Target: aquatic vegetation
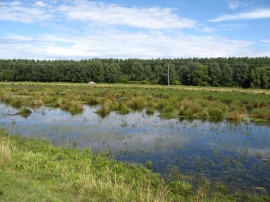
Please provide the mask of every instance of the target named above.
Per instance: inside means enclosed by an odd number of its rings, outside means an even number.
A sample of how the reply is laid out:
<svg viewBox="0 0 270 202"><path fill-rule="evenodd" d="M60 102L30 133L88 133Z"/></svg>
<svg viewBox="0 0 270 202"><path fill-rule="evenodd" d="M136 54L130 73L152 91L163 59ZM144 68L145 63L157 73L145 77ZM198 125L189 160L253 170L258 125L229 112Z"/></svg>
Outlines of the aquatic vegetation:
<svg viewBox="0 0 270 202"><path fill-rule="evenodd" d="M17 113L17 114L25 118L27 118L29 116L31 116L29 115L33 112L27 108L23 108L18 112Z"/></svg>
<svg viewBox="0 0 270 202"><path fill-rule="evenodd" d="M58 102L58 106L62 109L69 112L73 115L81 113L83 110L83 106L80 104L72 100L71 101L64 99L59 99Z"/></svg>
<svg viewBox="0 0 270 202"><path fill-rule="evenodd" d="M123 102L118 102L118 103L115 109L118 113L123 114L123 115L126 114L130 113L130 110L128 106Z"/></svg>
<svg viewBox="0 0 270 202"><path fill-rule="evenodd" d="M87 100L87 102L90 106L94 106L99 104L100 102L97 98L91 97Z"/></svg>
<svg viewBox="0 0 270 202"><path fill-rule="evenodd" d="M111 110L110 111L110 107L109 104L105 104L101 106L102 107L95 112L98 114L103 118L104 118L109 115Z"/></svg>
<svg viewBox="0 0 270 202"><path fill-rule="evenodd" d="M258 108L260 109L256 109L252 111L251 116L253 118L268 120L270 121L270 110L268 109L264 109Z"/></svg>
<svg viewBox="0 0 270 202"><path fill-rule="evenodd" d="M18 108L18 109L22 107L23 105L24 104L22 99L20 98L14 98L16 99L12 99L10 102L10 105L14 107L14 108Z"/></svg>
<svg viewBox="0 0 270 202"><path fill-rule="evenodd" d="M222 109L218 108L209 108L208 111L210 121L222 121L224 119L225 115L224 111Z"/></svg>
<svg viewBox="0 0 270 202"><path fill-rule="evenodd" d="M243 120L247 117L252 118L257 118L269 120L267 114L254 109L261 109L270 110L269 94L266 89L262 95L261 91L249 89L247 90L235 88L222 88L204 87L182 86L161 86L157 85L119 84L100 84L91 86L84 84L58 83L26 83L3 83L0 92L0 98L2 102L6 103L18 108L24 106L39 107L43 105L47 105L55 107L59 107L74 114L83 112L81 104L89 104L90 106L103 105L109 105L103 108L110 108L110 111L115 111L121 114L126 114L132 111L141 111L145 110L146 114L151 115L156 111L161 113L161 117L166 118L196 119L216 121L221 121L224 119L231 121L239 121Z"/></svg>
<svg viewBox="0 0 270 202"><path fill-rule="evenodd" d="M130 99L127 103L127 104L131 109L141 111L146 107L146 101L143 97L139 96L139 93L137 93L134 95L135 97Z"/></svg>

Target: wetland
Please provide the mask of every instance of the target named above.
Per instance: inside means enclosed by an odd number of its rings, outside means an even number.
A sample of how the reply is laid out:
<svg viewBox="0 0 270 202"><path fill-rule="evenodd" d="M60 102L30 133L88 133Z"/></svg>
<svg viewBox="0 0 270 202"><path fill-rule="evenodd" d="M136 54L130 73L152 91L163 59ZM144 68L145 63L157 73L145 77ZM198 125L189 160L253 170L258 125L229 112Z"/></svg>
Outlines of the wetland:
<svg viewBox="0 0 270 202"><path fill-rule="evenodd" d="M269 195L270 191L270 151L269 98L268 91L261 92L226 89L222 92L212 88L198 89L169 88L148 86L107 86L61 85L57 86L42 84L38 85L22 84L2 84L0 110L0 128L4 128L11 134L20 134L25 137L32 138L44 139L58 147L75 148L80 150L89 149L96 153L103 152L107 153L114 159L121 162L135 163L146 167L156 173L171 181L186 181L195 187L199 187L201 182L208 180L212 183L224 185L229 193L248 192L256 194Z"/></svg>

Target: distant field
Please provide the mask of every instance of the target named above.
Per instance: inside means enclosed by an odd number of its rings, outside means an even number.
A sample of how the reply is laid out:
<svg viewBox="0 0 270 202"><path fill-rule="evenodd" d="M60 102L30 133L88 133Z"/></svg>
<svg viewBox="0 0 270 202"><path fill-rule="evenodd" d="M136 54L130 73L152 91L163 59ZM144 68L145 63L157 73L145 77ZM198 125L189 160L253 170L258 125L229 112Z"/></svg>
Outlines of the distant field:
<svg viewBox="0 0 270 202"><path fill-rule="evenodd" d="M117 84L119 83L112 84L104 83L94 84L80 83L58 82L0 82L0 85L8 86L10 85L15 86L19 85L32 86L60 86L81 87L87 87L92 86L90 87L105 88L124 88L145 89L149 89L166 90L164 89L171 90L181 90L200 91L221 92L235 92L253 94L261 94L270 95L270 90L262 89L251 89L253 88L245 89L237 87L210 87L190 86L174 85L166 86L168 85L147 84Z"/></svg>

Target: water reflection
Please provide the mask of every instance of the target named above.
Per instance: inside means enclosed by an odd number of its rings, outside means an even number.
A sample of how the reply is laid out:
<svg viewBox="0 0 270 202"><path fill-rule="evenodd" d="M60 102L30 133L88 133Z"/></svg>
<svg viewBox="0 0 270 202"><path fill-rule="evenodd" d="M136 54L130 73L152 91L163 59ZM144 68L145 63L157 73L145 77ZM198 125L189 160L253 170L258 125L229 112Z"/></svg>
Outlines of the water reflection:
<svg viewBox="0 0 270 202"><path fill-rule="evenodd" d="M90 148L95 151L109 151L114 155L116 159L131 162L145 163L146 161L151 160L153 170L161 173L167 175L174 170L180 171L181 173L198 177L204 176L213 180L224 182L233 187L249 189L263 188L270 193L270 127L263 125L257 125L253 123L248 123L234 124L225 122L215 123L196 121L179 121L174 119L168 120L161 120L156 112L153 116L148 116L143 113L136 112L126 115L119 115L116 113L112 113L104 119L99 117L95 112L97 108L84 106L84 113L74 116L59 109L54 109L43 107L36 109L32 109L32 114L26 119L16 115L18 110L0 103L0 123L2 128L7 128L10 133L14 134L19 133L27 137L34 136L38 136L46 138L54 144L69 147Z"/></svg>

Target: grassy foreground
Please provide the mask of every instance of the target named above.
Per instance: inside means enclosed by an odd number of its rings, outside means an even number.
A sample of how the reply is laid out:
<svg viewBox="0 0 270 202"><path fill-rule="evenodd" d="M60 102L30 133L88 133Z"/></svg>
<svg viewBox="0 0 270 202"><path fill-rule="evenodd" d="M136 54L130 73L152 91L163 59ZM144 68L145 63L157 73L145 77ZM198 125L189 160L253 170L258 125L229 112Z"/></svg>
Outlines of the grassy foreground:
<svg viewBox="0 0 270 202"><path fill-rule="evenodd" d="M246 193L236 193L226 194L224 186L211 186L209 182L202 184L196 188L187 182L183 181L171 181L162 177L141 165L130 164L114 161L107 153L93 153L89 150L82 150L55 147L42 140L32 139L27 139L20 136L9 136L4 130L0 130L0 201L145 201L249 201L270 201L270 197L265 195L257 195Z"/></svg>
<svg viewBox="0 0 270 202"><path fill-rule="evenodd" d="M270 90L208 87L176 86L145 85L127 84L99 84L95 85L67 83L45 83L25 82L11 83L8 82L4 83L0 83L0 101L21 109L18 113L24 116L30 115L24 107L38 107L44 105L58 107L73 114L81 113L84 110L82 104L95 105L101 106L96 112L103 117L107 116L111 111L115 111L121 114L126 114L132 111L140 111L144 110L149 116L157 111L160 112L160 117L165 118L194 119L213 121L221 121L225 120L238 122L244 120L265 121L270 122Z"/></svg>

